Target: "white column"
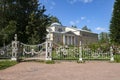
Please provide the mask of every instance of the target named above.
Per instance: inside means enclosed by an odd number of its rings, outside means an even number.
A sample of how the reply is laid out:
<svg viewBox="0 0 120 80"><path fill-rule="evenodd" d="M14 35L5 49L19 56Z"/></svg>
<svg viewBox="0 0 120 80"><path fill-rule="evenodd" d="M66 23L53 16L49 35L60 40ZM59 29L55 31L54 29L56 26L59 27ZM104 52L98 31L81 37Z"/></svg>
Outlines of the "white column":
<svg viewBox="0 0 120 80"><path fill-rule="evenodd" d="M46 39L46 53L45 58L47 61L48 55L48 41Z"/></svg>
<svg viewBox="0 0 120 80"><path fill-rule="evenodd" d="M72 43L74 46L74 36L72 36Z"/></svg>
<svg viewBox="0 0 120 80"><path fill-rule="evenodd" d="M65 35L63 33L63 42L64 46L66 41L65 40Z"/></svg>
<svg viewBox="0 0 120 80"><path fill-rule="evenodd" d="M72 35L71 37L71 46L72 44Z"/></svg>
<svg viewBox="0 0 120 80"><path fill-rule="evenodd" d="M67 45L67 36L65 36L65 45Z"/></svg>
<svg viewBox="0 0 120 80"><path fill-rule="evenodd" d="M71 43L71 36L69 36L69 46Z"/></svg>
<svg viewBox="0 0 120 80"><path fill-rule="evenodd" d="M74 36L74 45L76 45L75 37L77 36Z"/></svg>
<svg viewBox="0 0 120 80"><path fill-rule="evenodd" d="M74 36L71 36L71 45L73 45L73 42L72 37Z"/></svg>
<svg viewBox="0 0 120 80"><path fill-rule="evenodd" d="M67 36L67 45L69 45L69 36Z"/></svg>

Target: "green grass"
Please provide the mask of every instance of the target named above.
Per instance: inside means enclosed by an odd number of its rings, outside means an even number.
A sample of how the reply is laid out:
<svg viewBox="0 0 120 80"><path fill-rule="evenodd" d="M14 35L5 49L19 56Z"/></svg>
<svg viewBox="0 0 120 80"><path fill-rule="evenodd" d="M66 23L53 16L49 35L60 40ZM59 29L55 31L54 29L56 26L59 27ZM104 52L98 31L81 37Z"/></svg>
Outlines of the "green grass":
<svg viewBox="0 0 120 80"><path fill-rule="evenodd" d="M48 60L44 62L47 64L55 64L55 61L51 60Z"/></svg>
<svg viewBox="0 0 120 80"><path fill-rule="evenodd" d="M0 61L0 70L5 69L18 63L15 61L3 60L4 61Z"/></svg>
<svg viewBox="0 0 120 80"><path fill-rule="evenodd" d="M77 60L77 63L85 63L85 60L81 61Z"/></svg>

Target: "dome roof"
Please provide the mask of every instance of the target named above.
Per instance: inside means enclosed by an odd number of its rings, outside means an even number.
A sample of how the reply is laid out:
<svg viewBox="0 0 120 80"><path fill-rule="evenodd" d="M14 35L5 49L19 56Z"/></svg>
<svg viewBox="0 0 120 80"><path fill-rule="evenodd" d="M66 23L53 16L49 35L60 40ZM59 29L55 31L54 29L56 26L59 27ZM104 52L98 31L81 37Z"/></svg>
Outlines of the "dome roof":
<svg viewBox="0 0 120 80"><path fill-rule="evenodd" d="M59 23L55 22L56 23L52 23L51 26L63 26Z"/></svg>

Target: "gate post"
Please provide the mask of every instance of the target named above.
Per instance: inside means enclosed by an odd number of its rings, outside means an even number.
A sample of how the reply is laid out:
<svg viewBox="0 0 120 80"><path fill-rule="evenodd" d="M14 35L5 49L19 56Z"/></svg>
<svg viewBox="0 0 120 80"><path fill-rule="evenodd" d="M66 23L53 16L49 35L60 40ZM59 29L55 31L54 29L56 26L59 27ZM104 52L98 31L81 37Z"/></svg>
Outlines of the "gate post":
<svg viewBox="0 0 120 80"><path fill-rule="evenodd" d="M17 60L18 47L17 34L15 34L14 41L12 41L12 56L11 60Z"/></svg>
<svg viewBox="0 0 120 80"><path fill-rule="evenodd" d="M110 50L110 61L113 62L114 60L113 51L113 47L111 45Z"/></svg>
<svg viewBox="0 0 120 80"><path fill-rule="evenodd" d="M82 62L83 61L82 58L82 47L81 42L80 40L79 51L80 55L79 56L79 61Z"/></svg>
<svg viewBox="0 0 120 80"><path fill-rule="evenodd" d="M46 54L45 58L46 56L45 60L52 60L52 41L48 40L46 40Z"/></svg>

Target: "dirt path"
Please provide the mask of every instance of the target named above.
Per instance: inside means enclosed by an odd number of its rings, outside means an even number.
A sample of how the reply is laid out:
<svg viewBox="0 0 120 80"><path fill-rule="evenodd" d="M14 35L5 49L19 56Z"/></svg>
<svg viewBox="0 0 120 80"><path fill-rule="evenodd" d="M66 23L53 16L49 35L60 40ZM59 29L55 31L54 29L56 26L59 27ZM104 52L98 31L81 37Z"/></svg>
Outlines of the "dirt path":
<svg viewBox="0 0 120 80"><path fill-rule="evenodd" d="M21 63L7 69L3 70L0 71L0 80L120 80L120 64L118 63L101 62L88 62L79 64L75 62L64 62L53 64L45 64L34 62L24 62L22 63Z"/></svg>

